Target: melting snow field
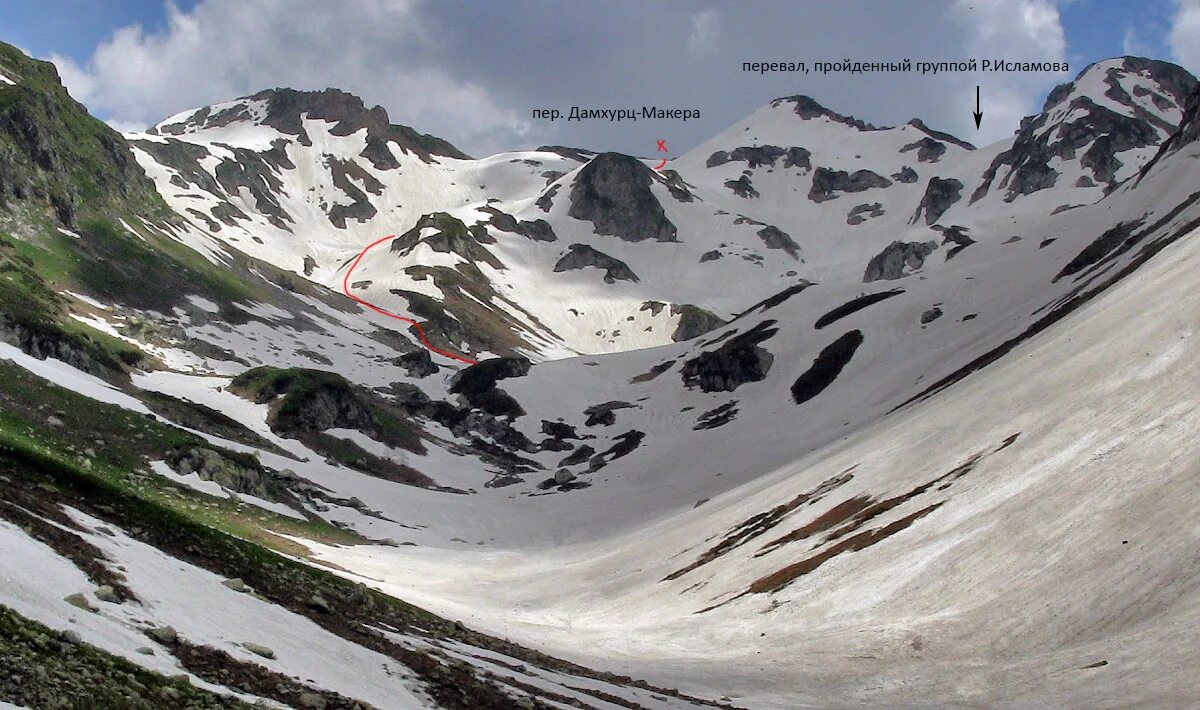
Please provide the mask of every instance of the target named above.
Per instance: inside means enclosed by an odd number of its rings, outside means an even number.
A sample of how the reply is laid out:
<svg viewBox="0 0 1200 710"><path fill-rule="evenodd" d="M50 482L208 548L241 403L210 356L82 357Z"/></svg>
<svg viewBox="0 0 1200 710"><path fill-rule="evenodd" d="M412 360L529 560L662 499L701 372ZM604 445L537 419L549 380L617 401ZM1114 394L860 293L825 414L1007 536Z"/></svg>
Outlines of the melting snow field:
<svg viewBox="0 0 1200 710"><path fill-rule="evenodd" d="M1200 566L1193 553L1200 541L1200 507L1186 491L1198 474L1200 406L1178 383L1200 381L1200 359L1185 357L1200 299L1188 285L1200 245L1195 239L1173 246L1156 261L1051 331L1019 347L1008 358L951 390L684 514L593 543L517 553L413 548L313 548L318 557L354 572L350 575L443 614L576 660L620 672L638 673L691 692L722 692L751 707L795 707L797 703L910 703L936 696L972 704L1139 704L1200 697L1183 669L1200 664L1200 651L1187 640L1200 619ZM843 554L775 594L752 594L708 612L696 612L742 591L751 581L804 557L808 545L796 544L757 558L749 544L671 583L660 581L711 546L715 537L857 463L854 480L839 497L897 492L956 468L978 450L991 450L1016 433L1016 444L983 458L937 510L902 533L868 549ZM762 542L809 522L820 509L782 525ZM879 519L884 524L908 511L902 508ZM1158 684L1125 681L1156 677Z"/></svg>

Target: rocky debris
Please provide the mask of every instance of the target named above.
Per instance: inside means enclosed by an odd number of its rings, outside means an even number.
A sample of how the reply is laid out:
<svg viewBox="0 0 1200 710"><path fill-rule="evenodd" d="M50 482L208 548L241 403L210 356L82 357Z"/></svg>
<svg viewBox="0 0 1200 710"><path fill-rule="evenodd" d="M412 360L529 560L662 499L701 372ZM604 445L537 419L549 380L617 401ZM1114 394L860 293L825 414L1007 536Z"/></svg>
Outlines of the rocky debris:
<svg viewBox="0 0 1200 710"><path fill-rule="evenodd" d="M330 613L330 608L329 603L324 598L318 594L312 594L305 602L306 606L322 613Z"/></svg>
<svg viewBox="0 0 1200 710"><path fill-rule="evenodd" d="M695 198L692 193L693 186L685 182L682 177L676 170L670 169L665 169L655 172L655 177L659 183L666 187L671 194L673 198L680 202L688 203L693 202Z"/></svg>
<svg viewBox="0 0 1200 710"><path fill-rule="evenodd" d="M876 202L870 204L864 203L856 206L847 213L846 223L852 226L856 226L863 223L869 218L875 218L881 216L885 213L880 202Z"/></svg>
<svg viewBox="0 0 1200 710"><path fill-rule="evenodd" d="M1052 280L1056 282L1067 276L1071 276L1099 263L1106 257L1116 251L1130 240L1135 231L1143 225L1144 221L1140 219L1119 223L1106 231L1087 246L1060 270ZM1054 240L1046 240L1042 245L1047 247L1047 243Z"/></svg>
<svg viewBox="0 0 1200 710"><path fill-rule="evenodd" d="M799 260L799 246L789 235L776 227L768 225L756 233L759 238L763 241L767 248L772 249L779 249L784 251L795 260Z"/></svg>
<svg viewBox="0 0 1200 710"><path fill-rule="evenodd" d="M561 486L568 484L576 479L576 475L567 469L565 468L560 468L555 473L553 479L555 484Z"/></svg>
<svg viewBox="0 0 1200 710"><path fill-rule="evenodd" d="M914 118L909 121L907 125L911 126L924 133L934 139L941 142L955 145L966 150L975 150L976 148L973 144L961 140L950 134L929 128L920 118Z"/></svg>
<svg viewBox="0 0 1200 710"><path fill-rule="evenodd" d="M1131 116L1098 104L1088 96L1075 94L1076 83L1063 84L1051 92L1040 114L1023 119L1010 149L997 155L984 173L983 181L970 197L972 204L986 196L1003 169L1005 173L998 186L1008 188L1003 201L1012 202L1015 198L1055 186L1058 174L1049 164L1056 159L1063 161L1079 158L1080 166L1091 169L1096 180L1115 188L1115 173L1124 164L1116 155L1129 150L1158 144L1163 135L1171 133L1176 128L1131 99L1121 86L1120 79L1128 72L1146 72L1157 77L1158 85L1180 106L1195 84L1195 79L1174 64L1127 58L1122 69L1109 67L1103 80L1108 86L1107 97L1126 106ZM1077 83L1088 72L1100 70L1092 64L1075 79Z"/></svg>
<svg viewBox="0 0 1200 710"><path fill-rule="evenodd" d="M585 409L583 413L587 418L584 425L590 427L599 425L608 426L615 424L616 419L615 415L615 411L621 409L634 408L635 405L622 401L610 401L604 403L590 406Z"/></svg>
<svg viewBox="0 0 1200 710"><path fill-rule="evenodd" d="M551 209L553 205L553 199L562 185L556 184L547 189L536 201L536 205L544 212L548 213Z"/></svg>
<svg viewBox="0 0 1200 710"><path fill-rule="evenodd" d="M604 452L595 455L589 460L588 472L594 472L616 459L627 455L637 448L645 437L645 433L637 430L631 430L613 438L615 444Z"/></svg>
<svg viewBox="0 0 1200 710"><path fill-rule="evenodd" d="M736 196L748 199L757 198L761 195L754 188L748 175L744 174L735 180L728 180L724 182L724 186L733 191Z"/></svg>
<svg viewBox="0 0 1200 710"><path fill-rule="evenodd" d="M752 306L744 311L734 316L734 320L755 311L764 312L780 305L813 285L813 283L805 279L800 279L798 282Z"/></svg>
<svg viewBox="0 0 1200 710"><path fill-rule="evenodd" d="M119 604L124 601L116 592L113 586L105 584L98 586L94 594L99 601L108 603Z"/></svg>
<svg viewBox="0 0 1200 710"><path fill-rule="evenodd" d="M956 179L951 178L945 179L938 177L933 177L928 182L926 191L909 224L915 224L924 212L926 225L932 225L955 203L961 198L963 183Z"/></svg>
<svg viewBox="0 0 1200 710"><path fill-rule="evenodd" d="M334 186L341 190L351 201L350 205L339 201L327 208L327 217L333 225L341 229L345 229L347 218L363 223L376 215L377 211L371 201L355 182L359 184L376 196L381 195L385 186L353 160L344 160L328 154L325 158L325 165L329 170Z"/></svg>
<svg viewBox="0 0 1200 710"><path fill-rule="evenodd" d="M701 414L692 430L704 430L717 428L733 421L739 410L736 408L737 402L736 400L724 404L714 409Z"/></svg>
<svg viewBox="0 0 1200 710"><path fill-rule="evenodd" d="M170 626L153 627L144 631L146 635L158 643L169 646L175 644L179 638L175 629Z"/></svg>
<svg viewBox="0 0 1200 710"><path fill-rule="evenodd" d="M136 647L135 652L141 655L151 656L156 655L154 649L150 647L146 646Z"/></svg>
<svg viewBox="0 0 1200 710"><path fill-rule="evenodd" d="M793 104L794 113L804 120L822 118L854 128L860 131L873 131L882 129L856 119L839 114L828 109L810 97L802 95L794 95L773 100L770 105L774 108L788 103Z"/></svg>
<svg viewBox="0 0 1200 710"><path fill-rule="evenodd" d="M83 594L78 592L67 595L64 599L67 603L82 610L94 612L97 610Z"/></svg>
<svg viewBox="0 0 1200 710"><path fill-rule="evenodd" d="M732 391L744 383L764 380L774 360L773 354L758 345L777 333L778 329L773 327L776 321L766 320L746 331L727 340L716 350L703 352L699 355L685 362L681 370L681 378L684 385L690 389L698 387L705 392Z"/></svg>
<svg viewBox="0 0 1200 710"><path fill-rule="evenodd" d="M901 278L922 267L926 258L936 250L937 244L934 240L926 243L893 241L889 246L870 260L864 274L863 282L868 283L879 280L893 280Z"/></svg>
<svg viewBox="0 0 1200 710"><path fill-rule="evenodd" d="M296 504L295 499L288 487L289 481L266 470L247 456L239 461L228 454L204 447L193 446L174 449L166 453L165 462L174 471L182 476L197 474L201 479L213 482L231 491L285 504Z"/></svg>
<svg viewBox="0 0 1200 710"><path fill-rule="evenodd" d="M946 145L929 137L923 137L917 141L907 144L900 149L900 153L906 153L912 150L917 149L917 162L937 162L946 152Z"/></svg>
<svg viewBox="0 0 1200 710"><path fill-rule="evenodd" d="M578 270L587 267L593 267L603 270L605 283L612 284L619 280L638 283L638 278L626 263L586 245L577 243L569 245L569 251L562 256L556 263L553 269L555 273L571 270Z"/></svg>
<svg viewBox="0 0 1200 710"><path fill-rule="evenodd" d="M1200 140L1200 85L1196 85L1183 104L1183 114L1178 128L1160 147L1156 155L1139 170L1138 181L1164 156L1177 151L1187 145Z"/></svg>
<svg viewBox="0 0 1200 710"><path fill-rule="evenodd" d="M580 464L587 460L595 453L595 449L591 445L582 445L571 454L564 458L559 462L559 466L571 466Z"/></svg>
<svg viewBox="0 0 1200 710"><path fill-rule="evenodd" d="M389 252L408 256L419 244L424 244L435 252L456 254L473 263L485 263L495 269L504 269L503 265L481 242L478 236L478 231L473 231L462 221L444 212L437 212L423 215L411 229L392 241ZM422 232L427 228L437 230L427 236L422 236Z"/></svg>
<svg viewBox="0 0 1200 710"><path fill-rule="evenodd" d="M652 317L658 316L666 306L664 302L653 300L643 302L639 308L639 311L650 311Z"/></svg>
<svg viewBox="0 0 1200 710"><path fill-rule="evenodd" d="M812 185L807 197L812 201L818 203L837 198L837 192L844 192L855 193L874 188L885 188L891 185L891 181L869 170L861 169L851 174L845 171L822 167L813 172Z"/></svg>
<svg viewBox="0 0 1200 710"><path fill-rule="evenodd" d="M918 174L913 169L908 166L903 166L901 170L891 176L893 180L900 183L909 184L917 182L919 178Z"/></svg>
<svg viewBox="0 0 1200 710"><path fill-rule="evenodd" d="M539 219L531 221L521 220L490 206L485 206L480 209L491 215L490 224L497 229L507 232L519 234L535 241L552 242L558 240L550 224L543 219Z"/></svg>
<svg viewBox="0 0 1200 710"><path fill-rule="evenodd" d="M580 148L552 145L544 145L536 148L536 152L550 152L581 163L586 163L598 154L594 151Z"/></svg>
<svg viewBox="0 0 1200 710"><path fill-rule="evenodd" d="M430 352L423 348L399 356L395 361L398 366L405 370L410 377L423 378L437 373L441 369L432 360Z"/></svg>
<svg viewBox="0 0 1200 710"><path fill-rule="evenodd" d="M706 168L713 168L731 162L745 162L751 168L757 168L766 165L774 168L779 158L783 158L782 168L799 167L807 170L811 169L811 153L804 148L795 146L787 148L770 145L761 146L745 146L736 148L732 151L715 151L706 161Z"/></svg>
<svg viewBox="0 0 1200 710"><path fill-rule="evenodd" d="M277 657L275 652L267 646L252 642L246 641L248 642L243 642L242 646L253 653L267 659L276 659Z"/></svg>
<svg viewBox="0 0 1200 710"><path fill-rule="evenodd" d="M724 325L726 321L707 310L690 304L672 304L670 310L671 315L679 315L679 323L672 334L672 342L681 342L698 337Z"/></svg>
<svg viewBox="0 0 1200 710"><path fill-rule="evenodd" d="M939 232L943 235L943 245L954 244L956 245L947 252L945 259L948 261L967 247L975 243L975 240L966 234L970 229L960 225L954 225L949 227L935 226L931 228Z"/></svg>
<svg viewBox="0 0 1200 710"><path fill-rule="evenodd" d="M449 384L449 393L460 394L472 405L494 416L516 417L524 415L524 410L511 396L496 387L496 383L502 379L523 376L529 372L532 363L526 358L518 356L488 359L461 370L452 377Z"/></svg>
<svg viewBox="0 0 1200 710"><path fill-rule="evenodd" d="M819 317L814 324L814 328L819 330L837 321L874 304L905 293L904 289L894 289L887 291L883 291L860 296L831 310Z"/></svg>
<svg viewBox="0 0 1200 710"><path fill-rule="evenodd" d="M798 405L808 401L819 394L835 381L865 339L859 330L852 330L840 337L820 352L809 369L797 378L790 389L794 402Z"/></svg>
<svg viewBox="0 0 1200 710"><path fill-rule="evenodd" d="M723 256L719 250L711 250L704 253L700 256L699 263L703 263L720 259Z"/></svg>
<svg viewBox="0 0 1200 710"><path fill-rule="evenodd" d="M596 234L616 236L625 241L637 242L651 240L662 242L677 242L677 229L667 218L661 205L650 189L656 178L652 170L634 157L610 152L598 155L578 171L571 190L568 216L593 223Z"/></svg>
<svg viewBox="0 0 1200 710"><path fill-rule="evenodd" d="M250 589L241 578L230 578L222 581L221 584L231 590L240 593L247 593L251 591Z"/></svg>
<svg viewBox="0 0 1200 710"><path fill-rule="evenodd" d="M920 318L920 323L924 325L928 324L938 319L943 315L943 311L938 307L935 306L923 312Z"/></svg>

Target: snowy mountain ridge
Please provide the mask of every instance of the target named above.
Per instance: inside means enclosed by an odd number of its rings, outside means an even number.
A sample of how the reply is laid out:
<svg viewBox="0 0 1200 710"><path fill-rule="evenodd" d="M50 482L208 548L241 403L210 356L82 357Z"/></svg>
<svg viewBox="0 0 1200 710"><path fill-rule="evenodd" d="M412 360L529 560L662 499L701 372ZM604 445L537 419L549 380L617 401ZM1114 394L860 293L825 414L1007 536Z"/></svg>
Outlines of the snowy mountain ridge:
<svg viewBox="0 0 1200 710"><path fill-rule="evenodd" d="M1113 696L1153 704L1188 698L1194 646L1176 637L1195 627L1194 498L1196 404L1191 393L1196 302L1190 279L1200 225L1200 88L1173 64L1128 57L1097 63L1057 90L1008 140L979 148L914 121L875 128L802 96L779 98L657 171L638 157L550 146L475 160L342 92L276 89L180 114L124 139L87 117L43 67L0 55L13 83L0 85L0 477L0 548L17 560L0 607L52 630L73 629L86 644L160 674L188 673L195 692L325 707L774 707L851 704L1108 702ZM423 348L412 328L341 295L343 281L359 299L421 322L435 345L481 361L471 367ZM58 115L95 130L95 141L66 141L36 109L49 95ZM70 165L80 154L109 200L83 201ZM1129 691L1128 673L1153 674L1162 681ZM363 248L393 234L353 267Z"/></svg>

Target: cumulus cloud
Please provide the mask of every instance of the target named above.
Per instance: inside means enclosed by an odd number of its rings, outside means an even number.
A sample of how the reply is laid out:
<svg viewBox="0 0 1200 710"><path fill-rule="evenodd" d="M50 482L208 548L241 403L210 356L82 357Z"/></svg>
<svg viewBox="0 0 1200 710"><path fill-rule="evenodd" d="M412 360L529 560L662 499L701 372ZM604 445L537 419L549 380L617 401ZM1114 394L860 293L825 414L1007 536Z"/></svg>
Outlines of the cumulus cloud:
<svg viewBox="0 0 1200 710"><path fill-rule="evenodd" d="M454 76L427 58L431 39L415 0L345 0L336 4L316 0L206 0L187 12L169 4L165 29L151 33L136 25L120 28L82 65L62 56L51 56L71 93L115 126L146 126L182 110L279 86L303 89L342 88L388 108L395 119L423 126L452 126L452 137L479 147L502 135L505 141L526 129L516 111L503 105L482 86Z"/></svg>
<svg viewBox="0 0 1200 710"><path fill-rule="evenodd" d="M1193 72L1200 72L1200 0L1177 0L1177 6L1168 40L1171 51L1176 62Z"/></svg>
<svg viewBox="0 0 1200 710"><path fill-rule="evenodd" d="M834 109L876 124L898 124L913 117L981 144L1009 135L1023 115L1037 110L1047 91L1066 76L997 73L928 75L882 72L862 75L743 72L743 62L768 61L935 61L998 57L1016 61L1062 61L1066 47L1056 5L1050 0L927 0L921 3L881 3L874 0L840 0L836 3L797 3L792 0L761 0L728 12L677 0L658 0L650 13L644 0L608 0L604 3L557 3L549 13L543 0L512 0L506 3L469 3L426 0L203 0L187 12L169 5L162 30L120 27L82 63L54 57L70 91L113 126L145 126L181 111L278 86L306 89L341 88L387 108L393 120L445 138L475 155L555 143L640 154L653 153L656 139L667 139L675 155L728 127L775 97L803 93ZM651 106L698 109L703 118L687 122L642 120L635 122L533 120L531 109L556 108L566 113L573 106L600 109ZM983 86L984 128L977 132L971 118L976 83Z"/></svg>
<svg viewBox="0 0 1200 710"><path fill-rule="evenodd" d="M980 60L999 58L1017 62L1064 62L1066 58L1066 42L1057 6L1049 0L956 0L951 14L962 28L973 55ZM981 145L1005 138L1014 131L1022 117L1039 111L1046 94L1054 85L1071 78L1073 74L1040 72L1030 73L990 72L972 76L962 75L955 80L955 101L962 105L974 105L975 87L979 85L984 119L982 127L976 132L971 115L957 116L951 124L955 132Z"/></svg>
<svg viewBox="0 0 1200 710"><path fill-rule="evenodd" d="M715 49L721 34L720 14L715 10L708 8L694 14L690 17L691 31L687 43L689 51L695 53L707 52Z"/></svg>

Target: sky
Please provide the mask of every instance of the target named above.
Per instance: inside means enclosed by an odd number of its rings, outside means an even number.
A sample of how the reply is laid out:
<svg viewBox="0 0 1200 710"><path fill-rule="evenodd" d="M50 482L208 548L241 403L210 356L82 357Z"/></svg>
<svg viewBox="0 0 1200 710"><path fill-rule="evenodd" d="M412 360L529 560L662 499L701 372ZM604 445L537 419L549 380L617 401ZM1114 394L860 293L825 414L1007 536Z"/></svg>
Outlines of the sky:
<svg viewBox="0 0 1200 710"><path fill-rule="evenodd" d="M776 97L805 93L833 110L879 125L896 125L915 117L981 146L1012 134L1021 117L1038 111L1048 91L1094 61L1127 53L1166 59L1200 73L1200 0L880 0L715 2L672 0L606 0L587 3L533 0L0 0L0 39L57 64L67 88L95 114L121 130L138 130L181 111L279 86L307 89L341 88L386 108L393 121L446 139L475 156L554 143L649 156L662 138L675 156L709 138ZM744 61L956 61L1002 57L1011 61L1067 62L1069 72L995 73L756 74L742 71ZM590 109L661 107L699 110L699 120L577 121L534 119L533 109L556 108L566 115L573 106ZM972 119L977 84L985 119L978 130Z"/></svg>

